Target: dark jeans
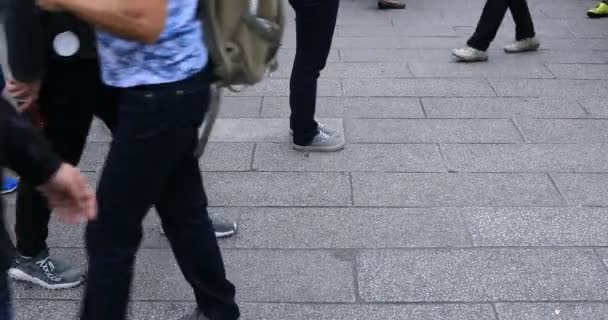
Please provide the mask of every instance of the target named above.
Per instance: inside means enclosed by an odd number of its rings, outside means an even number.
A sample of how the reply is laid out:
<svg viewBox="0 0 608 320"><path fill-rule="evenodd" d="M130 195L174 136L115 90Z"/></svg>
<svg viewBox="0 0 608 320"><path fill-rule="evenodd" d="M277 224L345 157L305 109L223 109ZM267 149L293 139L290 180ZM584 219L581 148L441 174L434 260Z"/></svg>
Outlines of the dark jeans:
<svg viewBox="0 0 608 320"><path fill-rule="evenodd" d="M532 18L526 0L487 0L477 27L475 32L467 43L468 46L482 51L486 51L496 35L508 8L510 10L516 25L516 38L518 41L527 38L534 37L535 33Z"/></svg>
<svg viewBox="0 0 608 320"><path fill-rule="evenodd" d="M9 285L7 279L7 275L4 271L0 276L0 320L13 320L12 314L13 315L11 300L10 290Z"/></svg>
<svg viewBox="0 0 608 320"><path fill-rule="evenodd" d="M95 59L83 61L66 63L54 61L48 63L39 102L42 114L46 121L46 125L43 132L52 145L55 152L67 162L73 165L77 165L81 157L94 114L100 117L111 127L115 126L117 115L117 101L116 90L103 85L100 79L98 63ZM17 248L20 254L27 256L35 256L47 248L46 241L48 234L48 226L51 212L47 204L47 200L27 181L21 180L18 190L16 212L16 226Z"/></svg>
<svg viewBox="0 0 608 320"><path fill-rule="evenodd" d="M290 126L294 133L294 143L300 145L308 145L318 132L318 125L315 118L317 91L317 82L321 71L325 66L331 47L339 6L339 0L289 0L296 13L296 30L297 46L290 84L290 105L291 109Z"/></svg>
<svg viewBox="0 0 608 320"><path fill-rule="evenodd" d="M239 311L235 301L235 287L227 280L220 251L207 212L207 201L203 187L198 161L194 154L198 136L198 129L208 108L209 98L209 79L205 72L189 79L176 83L153 86L146 86L121 90L119 120L98 189L99 210L97 220L90 223L87 229L86 239L89 261L88 277L81 319L86 320L121 320L125 319L136 254L142 238L142 221L151 207L156 207L179 266L194 292L198 306L211 320L233 320L239 318Z"/></svg>

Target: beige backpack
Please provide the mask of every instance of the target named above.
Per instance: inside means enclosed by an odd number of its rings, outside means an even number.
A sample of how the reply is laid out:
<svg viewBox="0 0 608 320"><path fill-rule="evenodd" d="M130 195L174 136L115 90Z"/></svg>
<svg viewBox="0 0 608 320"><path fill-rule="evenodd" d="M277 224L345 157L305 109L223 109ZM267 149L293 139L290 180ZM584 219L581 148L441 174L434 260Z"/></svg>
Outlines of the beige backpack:
<svg viewBox="0 0 608 320"><path fill-rule="evenodd" d="M214 83L209 111L206 117L198 148L196 152L197 156L202 155L218 113L221 97L221 89L225 87L234 90L234 86L245 85L253 85L261 81L266 74L278 68L277 54L280 47L285 25L283 9L285 0L200 0L199 5L200 15L203 23L205 42L210 55Z"/></svg>

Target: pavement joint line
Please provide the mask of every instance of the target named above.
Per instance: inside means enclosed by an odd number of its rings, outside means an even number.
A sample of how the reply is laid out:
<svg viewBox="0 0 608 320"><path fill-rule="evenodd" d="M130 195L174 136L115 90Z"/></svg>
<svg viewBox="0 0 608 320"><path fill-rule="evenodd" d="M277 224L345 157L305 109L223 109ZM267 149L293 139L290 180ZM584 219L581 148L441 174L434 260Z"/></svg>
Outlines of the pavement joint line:
<svg viewBox="0 0 608 320"><path fill-rule="evenodd" d="M500 320L500 317L496 307L496 304L494 303L492 303L491 306L495 320Z"/></svg>
<svg viewBox="0 0 608 320"><path fill-rule="evenodd" d="M517 119L511 118L510 120L514 127L517 131L519 134L521 138L524 143L528 143L529 141L524 134L518 124L516 120Z"/></svg>
<svg viewBox="0 0 608 320"><path fill-rule="evenodd" d="M608 249L608 246L497 246L439 246L435 247L423 246L401 247L320 247L284 248L276 247L272 248L264 247L224 247L221 251L248 252L329 252L340 252L346 250L361 252L386 252L439 251L480 251L493 250L516 251L570 251L574 250L579 251L593 251L597 249ZM69 250L70 251L85 250L85 247L56 247L50 246L51 249ZM169 247L142 247L141 250L148 251L166 251ZM221 244L226 240L220 240L219 243Z"/></svg>
<svg viewBox="0 0 608 320"><path fill-rule="evenodd" d="M591 116L593 116L593 114L586 108L585 107L581 101L577 101L577 105L584 111L586 115Z"/></svg>
<svg viewBox="0 0 608 320"><path fill-rule="evenodd" d="M441 146L442 145L438 143L437 145L436 143L437 149L437 150L441 158L444 168L447 173L456 172L455 170L451 170L449 167L449 163L446 158Z"/></svg>
<svg viewBox="0 0 608 320"><path fill-rule="evenodd" d="M355 196L353 179L352 172L349 172L348 175L349 179L350 197L351 206L355 207Z"/></svg>
<svg viewBox="0 0 608 320"><path fill-rule="evenodd" d="M567 205L569 204L569 200L567 198L562 192L559 188L553 177L550 173L546 173L547 176L553 186L559 195L563 203L564 203Z"/></svg>
<svg viewBox="0 0 608 320"><path fill-rule="evenodd" d="M257 148L257 143L254 143L253 146L251 154L250 167L250 171L248 172L257 172L257 171L254 165L255 164L255 160ZM227 171L230 172L234 172L232 171ZM204 172L208 172L210 171L206 171Z"/></svg>
<svg viewBox="0 0 608 320"><path fill-rule="evenodd" d="M604 268L608 276L608 265L607 261L604 260L598 251L598 249L596 248L592 250L594 251L594 252L600 261L600 262Z"/></svg>
<svg viewBox="0 0 608 320"><path fill-rule="evenodd" d="M365 170L344 171L342 170L333 171L329 170L324 171L308 170L292 171L294 170L262 170L257 169L253 170L231 171L201 171L201 173L224 174L258 173L282 173L305 174L312 173L316 174L325 173L325 174L336 173L346 174L351 173L390 174L394 173L397 174L428 175L439 174L464 175L528 175L561 174L598 175L608 175L608 172L604 171L521 171L434 171L399 171L385 170L381 171ZM81 171L88 173L97 173L97 171Z"/></svg>
<svg viewBox="0 0 608 320"><path fill-rule="evenodd" d="M423 113L425 119L430 119L427 112L425 107L424 104L424 99L422 98L418 98L419 104Z"/></svg>
<svg viewBox="0 0 608 320"><path fill-rule="evenodd" d="M262 96L260 100L260 104L258 114L258 118L262 118L263 112L265 105L265 96Z"/></svg>

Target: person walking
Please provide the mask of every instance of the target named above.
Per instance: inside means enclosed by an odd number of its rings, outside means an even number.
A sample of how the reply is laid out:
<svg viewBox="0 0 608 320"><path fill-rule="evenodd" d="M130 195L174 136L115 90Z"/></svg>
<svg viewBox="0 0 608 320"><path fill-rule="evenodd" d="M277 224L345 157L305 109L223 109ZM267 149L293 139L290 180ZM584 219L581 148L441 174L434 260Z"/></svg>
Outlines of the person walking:
<svg viewBox="0 0 608 320"><path fill-rule="evenodd" d="M290 126L293 137L293 148L299 151L314 152L329 152L341 150L345 145L344 139L338 132L318 123L315 119L318 79L326 64L331 47L336 24L340 0L288 0L296 14L296 53L290 81L290 96L289 100L291 109Z"/></svg>
<svg viewBox="0 0 608 320"><path fill-rule="evenodd" d="M198 13L198 0L38 0L38 4L46 10L71 12L97 27L98 48L103 80L107 85L117 89L119 93L119 110L118 123L98 187L99 209L97 219L87 225L86 244L89 261L88 276L81 313L81 320L125 320L135 259L142 237L142 222L150 207L155 206L178 263L186 279L193 288L198 308L187 319L235 320L239 318L239 309L235 301L235 288L227 279L220 251L207 212L207 201L203 187L198 160L194 155L198 140L198 129L208 108L210 97L210 73L208 69L208 52L203 41L203 32Z"/></svg>
<svg viewBox="0 0 608 320"><path fill-rule="evenodd" d="M475 32L467 43L467 47L455 49L451 52L459 61L468 62L488 61L488 57L487 50L495 37L508 8L512 15L516 25L516 41L508 45L503 49L508 53L517 53L536 50L540 47L540 43L535 36L535 32L531 15L526 0L487 0Z"/></svg>
<svg viewBox="0 0 608 320"><path fill-rule="evenodd" d="M44 121L43 132L57 153L66 161L74 165L78 164L86 144L88 134L94 115L100 118L112 131L116 126L119 94L116 89L105 85L101 80L94 28L70 13L41 11L33 0L10 0L6 24L9 60L14 79L9 81L9 93L22 102L20 109L23 113L40 114ZM33 283L49 289L61 289L73 287L82 283L84 279L82 271L72 265L51 256L46 243L51 212L45 200L32 184L24 180L18 190L17 201L16 237L18 254L9 274L14 279ZM212 221L218 237L230 236L236 232L236 223L225 220L216 215Z"/></svg>
<svg viewBox="0 0 608 320"><path fill-rule="evenodd" d="M48 144L31 125L20 116L9 102L0 97L0 167L7 166L16 171L41 190L59 217L64 221L70 223L82 223L94 218L96 213L96 202L94 194L88 185L86 179L82 177L77 169L66 163L62 163L59 157L52 152L51 148ZM7 270L11 263L13 250L11 241L5 227L4 216L4 206L0 197L0 320L11 320L13 315L9 285L7 279Z"/></svg>

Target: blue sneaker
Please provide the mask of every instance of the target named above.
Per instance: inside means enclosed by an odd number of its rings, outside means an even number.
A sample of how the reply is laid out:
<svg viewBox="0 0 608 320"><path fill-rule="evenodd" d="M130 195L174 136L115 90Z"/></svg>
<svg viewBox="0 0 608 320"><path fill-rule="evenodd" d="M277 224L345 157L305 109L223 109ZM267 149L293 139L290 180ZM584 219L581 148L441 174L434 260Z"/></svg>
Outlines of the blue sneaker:
<svg viewBox="0 0 608 320"><path fill-rule="evenodd" d="M18 187L19 179L17 178L5 176L2 181L2 188L0 192L3 195L11 193L15 191L16 191L17 187Z"/></svg>

